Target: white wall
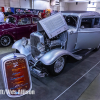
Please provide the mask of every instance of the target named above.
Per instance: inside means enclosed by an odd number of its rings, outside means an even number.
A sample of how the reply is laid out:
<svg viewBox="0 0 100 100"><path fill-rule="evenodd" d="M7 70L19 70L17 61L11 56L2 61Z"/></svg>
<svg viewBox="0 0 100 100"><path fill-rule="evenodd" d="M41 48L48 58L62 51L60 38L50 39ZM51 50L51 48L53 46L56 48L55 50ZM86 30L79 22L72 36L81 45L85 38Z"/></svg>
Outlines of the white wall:
<svg viewBox="0 0 100 100"><path fill-rule="evenodd" d="M10 0L0 0L0 7L9 7L10 5Z"/></svg>
<svg viewBox="0 0 100 100"><path fill-rule="evenodd" d="M10 7L14 7L17 8L15 7L22 8L32 8L32 0L0 0L0 7L5 7L6 8Z"/></svg>
<svg viewBox="0 0 100 100"><path fill-rule="evenodd" d="M0 7L4 7L4 0L0 0Z"/></svg>
<svg viewBox="0 0 100 100"><path fill-rule="evenodd" d="M13 7L26 8L31 8L32 7L31 4L31 0L10 0L10 6Z"/></svg>
<svg viewBox="0 0 100 100"><path fill-rule="evenodd" d="M4 1L4 7L10 7L10 0L3 0ZM3 1L1 0L0 1Z"/></svg>
<svg viewBox="0 0 100 100"><path fill-rule="evenodd" d="M66 2L60 2L60 4L58 5L51 6L49 7L53 10L62 11L68 11L68 3Z"/></svg>
<svg viewBox="0 0 100 100"><path fill-rule="evenodd" d="M14 8L19 7L20 7L20 0L10 0L10 7L16 7Z"/></svg>
<svg viewBox="0 0 100 100"><path fill-rule="evenodd" d="M87 11L87 7L88 3L85 3L81 2L83 3L78 3L78 5L75 4L77 3L68 3L68 10L71 11ZM100 2L97 2L96 11L97 12L99 12L100 14Z"/></svg>
<svg viewBox="0 0 100 100"><path fill-rule="evenodd" d="M80 3L82 2L78 3L76 6L76 3L68 3L68 10L71 11L87 11L87 3Z"/></svg>
<svg viewBox="0 0 100 100"><path fill-rule="evenodd" d="M10 8L10 0L0 0L0 7L5 7L5 11L9 6Z"/></svg>
<svg viewBox="0 0 100 100"><path fill-rule="evenodd" d="M4 0L0 0L0 7L5 7L6 8L5 11L8 7L12 7L27 8L42 9L43 10L49 8L50 8L50 5L49 0L41 1L43 0ZM60 6L51 6L52 9L55 10L59 10L60 9L62 11L86 11L87 9L87 4L89 3L84 2L86 3L81 2L83 3L79 2L77 6L76 3L61 2L60 1ZM99 12L100 12L100 2L98 3L97 4L96 11ZM32 5L32 1L33 1L33 7Z"/></svg>
<svg viewBox="0 0 100 100"><path fill-rule="evenodd" d="M69 6L67 2L61 2L60 5L60 11L68 11L68 6Z"/></svg>
<svg viewBox="0 0 100 100"><path fill-rule="evenodd" d="M34 1L34 9L39 9L43 10L48 8L49 10L50 6L50 3L47 1L35 0Z"/></svg>
<svg viewBox="0 0 100 100"><path fill-rule="evenodd" d="M76 3L77 2L72 3L66 2L60 2L60 11L87 11L87 5L88 3L87 2L83 3L84 2L79 2L77 6ZM57 6L53 7L55 8ZM57 9L55 9L53 9L55 10Z"/></svg>
<svg viewBox="0 0 100 100"><path fill-rule="evenodd" d="M54 10L53 8L52 10L60 11L60 7L61 6L58 5L54 6Z"/></svg>
<svg viewBox="0 0 100 100"><path fill-rule="evenodd" d="M32 7L31 0L20 0L20 4L21 8L31 8Z"/></svg>
<svg viewBox="0 0 100 100"><path fill-rule="evenodd" d="M100 13L100 2L98 3L97 4L96 11Z"/></svg>

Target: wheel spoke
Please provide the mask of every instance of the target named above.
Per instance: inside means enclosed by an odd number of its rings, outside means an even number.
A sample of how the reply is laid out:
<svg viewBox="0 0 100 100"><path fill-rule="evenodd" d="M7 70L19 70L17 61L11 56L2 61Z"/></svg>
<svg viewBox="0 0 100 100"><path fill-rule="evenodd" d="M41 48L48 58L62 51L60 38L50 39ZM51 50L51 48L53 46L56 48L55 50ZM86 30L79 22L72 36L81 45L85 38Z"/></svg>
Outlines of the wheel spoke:
<svg viewBox="0 0 100 100"><path fill-rule="evenodd" d="M11 40L9 36L5 36L1 37L1 45L4 46L8 46L11 42Z"/></svg>
<svg viewBox="0 0 100 100"><path fill-rule="evenodd" d="M64 66L65 62L64 58L62 57L60 57L55 63L54 67L54 71L57 73L61 72Z"/></svg>

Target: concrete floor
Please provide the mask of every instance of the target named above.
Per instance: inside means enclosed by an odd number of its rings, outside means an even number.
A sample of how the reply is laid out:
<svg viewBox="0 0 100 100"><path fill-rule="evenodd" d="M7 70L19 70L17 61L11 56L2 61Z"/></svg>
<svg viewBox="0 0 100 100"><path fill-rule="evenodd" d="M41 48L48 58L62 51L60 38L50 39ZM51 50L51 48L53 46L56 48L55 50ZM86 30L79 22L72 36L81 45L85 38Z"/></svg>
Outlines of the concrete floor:
<svg viewBox="0 0 100 100"><path fill-rule="evenodd" d="M11 45L8 47L0 47L0 54L1 54L12 52L16 50L11 48L13 46Z"/></svg>
<svg viewBox="0 0 100 100"><path fill-rule="evenodd" d="M73 60L75 59L70 58L69 59L71 59L71 62L68 60L66 64L66 66L63 72L59 75L55 77L50 76L42 78L37 77L33 75L32 78L32 90L35 90L35 94L33 95L26 95L18 98L14 98L14 100L100 100L99 97L100 97L99 92L100 94L100 78L99 80L100 74L100 55L100 49L99 51L90 53L90 54L86 56L83 60L79 61ZM14 52L13 48L12 50L11 47L12 46L5 48L0 48L1 52L0 59L4 56L8 54L13 51ZM13 98L10 98L6 95L0 95L0 100L13 100ZM4 86L3 81L1 76L0 78L0 89L3 89L4 91ZM0 74L1 75L1 72Z"/></svg>
<svg viewBox="0 0 100 100"><path fill-rule="evenodd" d="M78 100L100 100L100 73L95 79L86 90L80 97Z"/></svg>

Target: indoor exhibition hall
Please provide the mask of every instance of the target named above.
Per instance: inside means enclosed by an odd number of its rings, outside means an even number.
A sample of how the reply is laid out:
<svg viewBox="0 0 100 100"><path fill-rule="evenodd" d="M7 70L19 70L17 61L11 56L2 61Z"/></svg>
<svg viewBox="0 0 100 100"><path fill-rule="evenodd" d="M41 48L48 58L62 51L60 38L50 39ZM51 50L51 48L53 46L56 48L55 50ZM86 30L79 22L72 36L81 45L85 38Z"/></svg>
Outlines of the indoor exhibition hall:
<svg viewBox="0 0 100 100"><path fill-rule="evenodd" d="M0 77L0 100L100 100L100 0L0 0Z"/></svg>

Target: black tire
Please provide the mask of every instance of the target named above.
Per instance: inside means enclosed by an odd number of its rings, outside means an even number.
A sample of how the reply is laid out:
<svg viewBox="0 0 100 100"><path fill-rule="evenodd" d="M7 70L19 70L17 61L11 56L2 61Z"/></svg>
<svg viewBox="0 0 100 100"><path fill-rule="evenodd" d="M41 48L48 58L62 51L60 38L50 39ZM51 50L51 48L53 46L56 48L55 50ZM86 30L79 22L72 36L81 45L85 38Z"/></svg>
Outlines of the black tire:
<svg viewBox="0 0 100 100"><path fill-rule="evenodd" d="M52 75L55 76L60 74L63 70L65 66L65 56L64 58L63 56L59 58L54 62L55 63L47 67L48 72ZM61 64L60 66L58 65ZM58 71L57 69L58 66ZM62 65L61 63L62 61ZM61 68L61 66L62 66L62 67Z"/></svg>
<svg viewBox="0 0 100 100"><path fill-rule="evenodd" d="M12 41L12 38L9 36L5 35L0 38L0 42L1 46L6 47L10 45L11 45Z"/></svg>
<svg viewBox="0 0 100 100"><path fill-rule="evenodd" d="M20 53L19 50L16 49L16 53Z"/></svg>

